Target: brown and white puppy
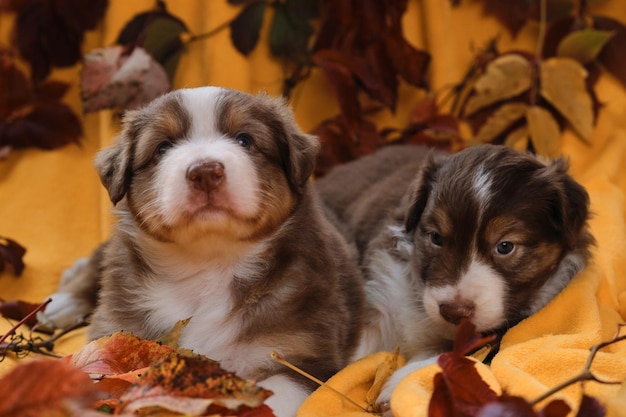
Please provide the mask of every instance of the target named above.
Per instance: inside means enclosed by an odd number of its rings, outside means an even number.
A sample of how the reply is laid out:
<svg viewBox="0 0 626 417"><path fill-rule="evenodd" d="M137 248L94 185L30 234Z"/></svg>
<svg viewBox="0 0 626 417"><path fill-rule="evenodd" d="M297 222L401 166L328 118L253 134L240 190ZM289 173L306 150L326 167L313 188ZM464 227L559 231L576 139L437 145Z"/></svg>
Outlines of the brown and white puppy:
<svg viewBox="0 0 626 417"><path fill-rule="evenodd" d="M244 378L254 379L275 393L267 402L279 416L292 416L313 386L271 358L271 350L324 381L348 363L360 336L363 295L362 278L343 238L324 217L309 179L320 147L317 139L298 130L291 112L282 100L212 87L179 90L161 97L144 108L127 114L117 143L99 153L95 162L101 179L117 209L118 220L111 237L88 261L82 260L63 277L60 289L45 312L51 321L61 326L91 310L99 292L88 335L92 339L123 330L151 340L169 331L180 320L192 318L180 335L179 345L219 361L224 368Z"/></svg>
<svg viewBox="0 0 626 417"><path fill-rule="evenodd" d="M345 226L345 232L358 248L365 277L369 312L356 358L375 351L399 349L410 359L409 364L397 372L387 384L379 398L380 402L389 401L392 390L405 375L435 361L434 357L451 346L457 326L462 319L471 319L479 332L495 332L508 328L537 311L561 291L588 260L593 239L587 228L589 198L585 190L567 174L567 165L562 158L546 163L506 147L486 145L470 148L453 155L431 153L427 149L414 146L391 146L373 155L335 169L316 183L325 204Z"/></svg>

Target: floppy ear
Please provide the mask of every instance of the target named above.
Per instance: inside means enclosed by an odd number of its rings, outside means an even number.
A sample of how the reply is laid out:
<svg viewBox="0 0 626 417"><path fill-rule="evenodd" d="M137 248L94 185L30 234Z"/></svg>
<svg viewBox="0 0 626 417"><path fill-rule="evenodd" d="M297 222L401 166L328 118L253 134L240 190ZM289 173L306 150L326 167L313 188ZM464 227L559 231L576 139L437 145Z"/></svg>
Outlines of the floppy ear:
<svg viewBox="0 0 626 417"><path fill-rule="evenodd" d="M300 191L306 183L313 172L315 167L320 149L319 137L303 133L297 125L292 114L291 110L285 102L281 100L278 110L281 116L283 134L279 137L279 145L282 155L283 167L290 184L294 190Z"/></svg>
<svg viewBox="0 0 626 417"><path fill-rule="evenodd" d="M95 165L100 177L101 182L107 190L110 198L114 205L123 199L129 187L132 176L132 155L134 151L135 136L137 132L132 122L135 112L128 112L125 116L123 129L116 139L117 143L101 150L96 156L95 161Z"/></svg>
<svg viewBox="0 0 626 417"><path fill-rule="evenodd" d="M413 182L409 188L410 192L409 208L405 217L405 232L409 234L413 233L416 229L431 194L436 173L447 158L446 156L432 154L428 156Z"/></svg>
<svg viewBox="0 0 626 417"><path fill-rule="evenodd" d="M547 165L544 169L545 176L553 183L556 197L553 204L552 220L558 230L562 231L567 243L571 248L575 247L579 238L581 231L585 226L590 214L589 211L589 196L585 188L574 180L568 173L569 164L564 158L558 158Z"/></svg>

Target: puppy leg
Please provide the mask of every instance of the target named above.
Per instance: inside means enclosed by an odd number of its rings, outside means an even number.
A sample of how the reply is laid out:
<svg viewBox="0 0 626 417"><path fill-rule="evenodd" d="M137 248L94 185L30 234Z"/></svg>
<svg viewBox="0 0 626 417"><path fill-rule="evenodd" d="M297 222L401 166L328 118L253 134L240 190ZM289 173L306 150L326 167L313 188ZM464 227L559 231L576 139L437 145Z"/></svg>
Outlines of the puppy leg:
<svg viewBox="0 0 626 417"><path fill-rule="evenodd" d="M102 255L102 250L105 245L101 245L90 258L79 258L74 265L64 271L57 292L50 296L51 301L46 307L44 313L40 316L40 320L44 326L52 328L67 328L82 321L92 312L95 307L100 286L100 267Z"/></svg>
<svg viewBox="0 0 626 417"><path fill-rule="evenodd" d="M259 382L260 386L271 391L275 394L267 399L266 404L271 408L277 417L295 417L300 406L310 394L309 390L286 376L278 374Z"/></svg>

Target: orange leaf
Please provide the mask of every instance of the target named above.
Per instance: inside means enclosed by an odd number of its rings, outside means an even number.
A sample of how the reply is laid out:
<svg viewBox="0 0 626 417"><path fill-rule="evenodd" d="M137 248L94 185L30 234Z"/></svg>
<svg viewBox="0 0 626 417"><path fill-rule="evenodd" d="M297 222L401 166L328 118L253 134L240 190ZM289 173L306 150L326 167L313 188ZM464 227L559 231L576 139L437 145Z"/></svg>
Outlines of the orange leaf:
<svg viewBox="0 0 626 417"><path fill-rule="evenodd" d="M70 416L75 410L87 407L92 403L102 397L102 393L86 374L72 366L59 360L36 360L19 365L0 380L0 417L15 417Z"/></svg>

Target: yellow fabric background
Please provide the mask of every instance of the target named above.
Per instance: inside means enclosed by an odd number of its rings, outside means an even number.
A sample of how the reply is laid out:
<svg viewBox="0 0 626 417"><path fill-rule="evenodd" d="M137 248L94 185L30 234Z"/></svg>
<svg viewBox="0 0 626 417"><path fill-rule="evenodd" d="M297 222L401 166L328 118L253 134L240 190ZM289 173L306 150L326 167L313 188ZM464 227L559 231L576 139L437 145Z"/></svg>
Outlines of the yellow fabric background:
<svg viewBox="0 0 626 417"><path fill-rule="evenodd" d="M624 89L608 76L601 79L597 88L599 100L606 105L600 113L592 147L584 145L570 133L566 134L563 153L571 158L573 175L589 189L594 213L592 228L599 244L595 254L595 264L582 273L560 298L536 316L515 327L505 338L502 354L495 360L490 372L504 389L532 398L581 369L590 345L611 337L626 315L626 226L625 196L626 192L626 95ZM27 248L25 273L19 279L7 274L0 275L0 298L39 302L55 290L61 272L79 257L89 255L92 249L107 236L111 222L110 203L92 167L93 156L98 149L112 140L119 128L109 112L84 115L85 136L79 146L73 145L51 152L36 150L16 151L0 163L0 235L15 239ZM528 24L515 40L493 19L482 16L479 7L467 0L462 7L453 9L446 0L411 0L404 22L406 35L413 44L432 53L430 79L433 90L460 80L475 50L499 33L501 51L513 48L534 49L536 26ZM281 93L282 67L270 58L265 41L246 59L232 48L227 30L207 40L191 44L182 59L174 83L175 88L216 85L254 92L263 90L275 95ZM295 90L292 101L298 122L308 131L321 120L337 113L337 107L321 75L317 72ZM239 9L228 5L225 0L181 0L168 2L169 11L182 19L195 34L208 32L236 15ZM111 45L122 27L132 16L153 6L154 0L111 0L106 16L99 29L88 34L83 50ZM415 383L428 380L416 374L400 386L391 403L399 416L423 415L424 402L415 405ZM622 342L598 356L597 368L604 377L626 378L626 347ZM312 396L302 411L303 415L337 415L355 411L331 405L322 389ZM397 115L382 115L386 123L405 123L409 112L422 96L403 87ZM80 114L78 87L79 67L55 71L52 77L73 82L66 101ZM384 355L356 365L338 375L339 380L354 384L366 383L367 378L354 379L352 372L371 372L373 360L381 360ZM625 402L616 396L619 388L588 383L585 389L609 403ZM611 0L596 12L626 21L626 7L621 0ZM58 342L57 351L68 355L79 348L85 340L81 331ZM7 42L11 19L0 18L0 40ZM577 403L579 387L575 386L563 393L573 406ZM0 364L0 376L18 362L9 358ZM9 329L9 323L0 320L0 334ZM611 413L618 416L623 408L614 406ZM427 399L429 390L426 386L419 396Z"/></svg>

